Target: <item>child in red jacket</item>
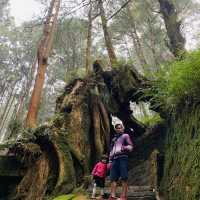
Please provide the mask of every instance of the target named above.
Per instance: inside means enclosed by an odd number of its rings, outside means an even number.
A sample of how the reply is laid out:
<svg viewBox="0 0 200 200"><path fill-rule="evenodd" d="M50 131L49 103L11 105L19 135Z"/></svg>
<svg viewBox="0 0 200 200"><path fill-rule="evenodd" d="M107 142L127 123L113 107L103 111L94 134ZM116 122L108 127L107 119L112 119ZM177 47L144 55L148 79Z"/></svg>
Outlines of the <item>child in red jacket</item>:
<svg viewBox="0 0 200 200"><path fill-rule="evenodd" d="M99 187L100 189L100 193L102 198L104 195L105 178L106 177L107 169L107 163L108 157L105 155L104 154L101 158L101 162L100 160L94 167L92 171L93 178L94 180L94 184L93 186L92 197L90 198L95 199L96 191L96 187Z"/></svg>

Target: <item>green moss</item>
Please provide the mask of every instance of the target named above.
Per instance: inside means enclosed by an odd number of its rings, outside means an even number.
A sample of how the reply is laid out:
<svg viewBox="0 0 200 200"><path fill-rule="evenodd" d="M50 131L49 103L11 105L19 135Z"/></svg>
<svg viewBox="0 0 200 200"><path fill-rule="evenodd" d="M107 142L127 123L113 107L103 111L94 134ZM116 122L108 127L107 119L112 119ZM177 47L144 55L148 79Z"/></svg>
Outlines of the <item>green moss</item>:
<svg viewBox="0 0 200 200"><path fill-rule="evenodd" d="M79 194L71 194L67 195L62 195L58 197L57 197L54 199L52 200L86 200L89 198L85 195Z"/></svg>
<svg viewBox="0 0 200 200"><path fill-rule="evenodd" d="M74 189L76 182L75 173L74 169L73 162L69 148L69 146L65 135L60 134L59 137L55 137L55 140L60 153L60 159L62 159L62 163L61 161L62 166L58 166L60 167L60 173L61 173L62 170L62 174L60 174L59 175L58 181L53 193L56 194L68 193L72 191Z"/></svg>
<svg viewBox="0 0 200 200"><path fill-rule="evenodd" d="M71 200L76 196L74 194L70 194L68 195L62 195L53 199L54 200Z"/></svg>
<svg viewBox="0 0 200 200"><path fill-rule="evenodd" d="M173 119L172 119L170 124L170 128L168 132L168 138L166 144L165 160L164 173L164 177L162 181L162 190L165 191L169 198L175 200L199 200L200 194L200 156L200 124L199 120L200 112L200 107L196 107L194 108L190 108L190 110L185 109L180 113Z"/></svg>

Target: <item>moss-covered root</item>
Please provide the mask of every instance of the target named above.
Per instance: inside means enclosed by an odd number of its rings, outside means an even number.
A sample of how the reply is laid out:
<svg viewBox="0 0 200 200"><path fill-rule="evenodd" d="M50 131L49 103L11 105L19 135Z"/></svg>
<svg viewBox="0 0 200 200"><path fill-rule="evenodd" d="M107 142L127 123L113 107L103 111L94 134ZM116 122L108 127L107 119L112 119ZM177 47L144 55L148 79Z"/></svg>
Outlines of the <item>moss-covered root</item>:
<svg viewBox="0 0 200 200"><path fill-rule="evenodd" d="M47 155L46 153L43 153L41 157L36 161L36 163L29 167L26 174L20 183L17 188L17 193L15 197L12 199L21 200L42 200L44 196L46 191L46 187L49 173L49 164L48 160Z"/></svg>
<svg viewBox="0 0 200 200"><path fill-rule="evenodd" d="M56 184L54 190L53 189L52 195L61 194L65 193L66 194L71 192L74 188L76 184L76 179L74 165L71 154L69 148L68 143L67 145L66 141L61 138L57 137L56 139L55 137L55 148L58 160L58 175Z"/></svg>
<svg viewBox="0 0 200 200"><path fill-rule="evenodd" d="M11 149L14 154L24 163L27 169L23 178L17 187L16 193L12 199L19 200L41 200L47 195L50 197L65 193L70 193L74 188L76 184L76 179L74 165L70 151L70 149L65 137L61 134L57 135L51 130L50 137L45 136L41 135L37 135L36 143L31 143L16 145ZM35 131L38 132L44 132L50 130L50 129L43 127ZM34 157L34 159L31 158Z"/></svg>

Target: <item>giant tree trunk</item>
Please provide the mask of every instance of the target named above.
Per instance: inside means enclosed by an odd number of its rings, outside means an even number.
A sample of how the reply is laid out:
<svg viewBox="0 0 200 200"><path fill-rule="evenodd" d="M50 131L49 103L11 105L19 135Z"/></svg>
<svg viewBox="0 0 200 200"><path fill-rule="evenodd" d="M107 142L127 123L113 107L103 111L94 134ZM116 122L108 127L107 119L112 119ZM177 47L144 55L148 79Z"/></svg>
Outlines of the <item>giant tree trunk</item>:
<svg viewBox="0 0 200 200"><path fill-rule="evenodd" d="M33 137L13 146L10 150L23 164L26 168L25 174L17 188L16 193L13 199L28 200L38 200L47 197L50 199L57 195L70 192L76 187L83 185L87 185L87 178L93 165L100 157L104 153L108 153L109 144L112 133L111 128L111 114L119 116L124 122L128 132L132 127L138 135L142 135L146 127L133 118L129 106L129 101L133 99L133 95L137 92L138 88L142 88L146 83L146 79L135 71L132 67L125 66L117 70L107 71L103 71L98 61L94 63L94 69L95 72L85 79L76 79L66 86L63 94L57 99L56 106L56 116L47 124L39 127L32 133Z"/></svg>
<svg viewBox="0 0 200 200"><path fill-rule="evenodd" d="M168 36L170 41L169 48L170 50L174 55L176 57L183 55L185 52L186 51L184 45L185 47L185 38L182 36L181 31L181 21L178 21L178 18L176 9L172 1L170 0L158 0L160 5L160 12L162 13L164 20Z"/></svg>
<svg viewBox="0 0 200 200"><path fill-rule="evenodd" d="M105 43L108 53L110 61L110 62L112 66L116 64L117 60L113 45L111 39L110 32L109 34L107 23L107 19L105 13L104 7L103 6L103 2L102 0L98 0L100 12L102 25L104 34Z"/></svg>
<svg viewBox="0 0 200 200"><path fill-rule="evenodd" d="M41 99L42 91L45 78L45 76L47 65L48 58L52 48L53 38L56 27L57 19L60 6L60 0L52 0L50 6L48 13L47 18L44 24L44 26L43 35L39 43L38 48L37 56L38 62L38 70L37 74L33 91L30 102L27 116L26 121L26 125L27 127L32 128L36 126L38 112Z"/></svg>

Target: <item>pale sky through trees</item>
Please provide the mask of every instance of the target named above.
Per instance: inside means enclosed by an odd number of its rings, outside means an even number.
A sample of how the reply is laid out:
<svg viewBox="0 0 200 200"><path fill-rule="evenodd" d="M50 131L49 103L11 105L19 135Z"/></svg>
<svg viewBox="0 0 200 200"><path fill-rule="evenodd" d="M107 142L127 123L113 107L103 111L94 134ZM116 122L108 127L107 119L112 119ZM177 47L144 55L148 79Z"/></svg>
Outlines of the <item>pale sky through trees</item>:
<svg viewBox="0 0 200 200"><path fill-rule="evenodd" d="M11 14L13 17L14 15L16 25L19 25L25 21L28 21L32 19L33 17L38 15L41 11L41 4L38 2L34 0L10 0Z"/></svg>
<svg viewBox="0 0 200 200"><path fill-rule="evenodd" d="M19 25L25 21L27 21L31 20L34 16L41 15L42 7L40 3L38 1L34 0L10 0L11 11L11 15L14 16L16 25ZM186 46L187 49L192 49L196 47L197 45L197 41L199 41L200 23L199 15L195 16L193 16L190 21L185 23L184 26L184 33L186 36L187 41ZM192 0L199 3L200 3L200 0Z"/></svg>

